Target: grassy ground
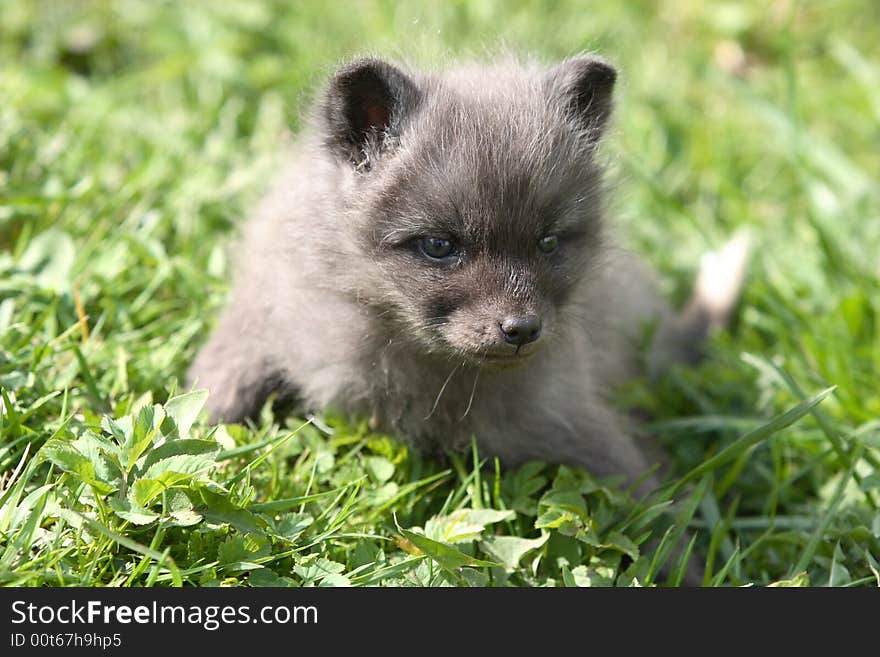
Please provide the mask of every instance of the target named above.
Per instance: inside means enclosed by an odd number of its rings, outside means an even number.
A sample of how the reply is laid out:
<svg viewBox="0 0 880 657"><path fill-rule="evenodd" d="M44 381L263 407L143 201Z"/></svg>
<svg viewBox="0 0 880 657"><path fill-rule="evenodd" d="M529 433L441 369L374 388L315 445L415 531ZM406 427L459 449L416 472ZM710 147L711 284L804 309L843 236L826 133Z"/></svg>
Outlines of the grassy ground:
<svg viewBox="0 0 880 657"><path fill-rule="evenodd" d="M880 363L880 194L880 65L874 56L880 36L880 6L873 2L609 3L492 1L438 3L90 2L7 0L0 5L0 548L0 582L9 585L438 585L643 585L677 583L682 568L670 546L688 525L708 584L877 585L880 581L880 389L877 374ZM651 428L674 457L677 477L648 503L636 506L613 482L597 482L584 473L534 464L512 473L474 466L480 455L463 455L448 466L425 461L395 440L330 415L306 422L265 413L253 426L210 427L198 414L204 396L180 390L179 381L225 299L229 266L223 247L272 172L286 130L295 131L307 95L345 54L366 51L407 53L424 60L496 47L501 42L551 58L597 48L621 67L619 113L607 150L617 184L615 213L626 235L660 268L671 295L681 299L701 253L747 225L758 248L741 312L731 333L714 340L711 361L652 390L640 383L622 392L622 399L651 411Z"/></svg>

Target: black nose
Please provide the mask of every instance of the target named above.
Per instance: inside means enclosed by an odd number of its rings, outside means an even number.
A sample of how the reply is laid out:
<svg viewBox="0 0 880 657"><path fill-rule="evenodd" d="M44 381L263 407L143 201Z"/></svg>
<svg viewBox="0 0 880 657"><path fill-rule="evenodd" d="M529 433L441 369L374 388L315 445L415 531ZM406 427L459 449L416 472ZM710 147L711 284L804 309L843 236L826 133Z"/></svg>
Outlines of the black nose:
<svg viewBox="0 0 880 657"><path fill-rule="evenodd" d="M506 342L519 346L521 346L537 340L541 333L541 321L539 317L535 315L524 315L526 316L508 317L501 322L500 327Z"/></svg>

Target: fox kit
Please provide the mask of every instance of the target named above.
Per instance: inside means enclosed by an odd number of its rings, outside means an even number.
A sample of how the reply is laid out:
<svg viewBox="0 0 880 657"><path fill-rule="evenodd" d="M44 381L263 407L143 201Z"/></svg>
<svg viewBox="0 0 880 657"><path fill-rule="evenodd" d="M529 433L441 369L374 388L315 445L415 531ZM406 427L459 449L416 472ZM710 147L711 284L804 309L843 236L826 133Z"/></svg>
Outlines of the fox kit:
<svg viewBox="0 0 880 657"><path fill-rule="evenodd" d="M213 420L237 421L257 411L273 389L293 396L307 409L333 408L352 416L371 417L376 425L430 453L462 448L475 436L481 455L498 457L509 466L532 460L580 466L599 476L620 475L633 482L653 465L608 399L615 386L637 374L643 361L658 372L671 363L694 360L708 331L724 324L739 292L745 257L744 243L736 241L704 261L692 300L677 314L662 300L650 269L616 245L603 212L601 167L595 155L611 114L616 69L599 57L582 54L551 67L513 62L465 66L442 74L417 72L377 59L361 59L340 68L329 82L285 172L246 226L233 293L217 328L189 371L189 380L209 389L208 409ZM656 326L646 360L638 356L646 323Z"/></svg>

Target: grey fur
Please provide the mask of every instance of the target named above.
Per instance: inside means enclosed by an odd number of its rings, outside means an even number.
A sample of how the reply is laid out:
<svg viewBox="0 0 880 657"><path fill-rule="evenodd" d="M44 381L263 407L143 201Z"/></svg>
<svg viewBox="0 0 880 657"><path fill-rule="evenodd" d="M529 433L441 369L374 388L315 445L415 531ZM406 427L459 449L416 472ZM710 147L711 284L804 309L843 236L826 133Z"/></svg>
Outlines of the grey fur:
<svg viewBox="0 0 880 657"><path fill-rule="evenodd" d="M681 341L698 346L712 324L697 297L688 307L689 318L676 317L660 296L651 270L614 243L603 217L601 168L594 155L611 110L615 70L601 58L583 54L549 69L534 63L471 64L440 74L417 73L377 60L358 60L340 69L327 86L316 113L274 190L262 202L246 228L232 297L214 333L190 369L189 380L212 391L207 404L213 420L236 421L256 411L272 386L295 394L306 408L334 408L352 416L373 417L379 426L429 452L463 448L475 436L482 454L497 456L508 466L534 460L582 466L596 475L623 475L628 482L643 476L652 466L624 418L607 399L616 386L639 372L638 343L646 323L659 323L656 363L682 358ZM519 347L506 343L497 327L504 317L526 313L541 316L544 330L536 342ZM439 264L418 251L418 238L439 235L458 239L460 254ZM551 232L561 239L557 253L545 254L536 242Z"/></svg>

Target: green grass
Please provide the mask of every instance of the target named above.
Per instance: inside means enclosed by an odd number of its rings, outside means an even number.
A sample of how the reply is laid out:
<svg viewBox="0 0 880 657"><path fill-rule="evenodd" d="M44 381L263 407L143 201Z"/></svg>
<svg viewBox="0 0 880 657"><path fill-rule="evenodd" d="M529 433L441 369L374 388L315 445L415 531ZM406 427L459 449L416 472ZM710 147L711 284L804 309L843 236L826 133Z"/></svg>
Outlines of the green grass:
<svg viewBox="0 0 880 657"><path fill-rule="evenodd" d="M7 0L0 5L0 482L0 582L6 585L661 585L679 582L683 558L672 548L688 527L708 584L879 585L880 553L880 326L880 62L880 6L873 2L615 3L474 1L469 3L81 2ZM642 505L616 485L570 469L533 464L511 473L472 453L444 465L425 460L394 439L332 415L306 419L273 416L269 406L252 426L211 427L198 414L204 396L181 390L182 375L224 302L230 267L224 247L267 182L310 94L339 59L356 52L406 53L421 61L494 49L501 43L553 59L584 49L599 49L622 69L617 119L606 148L616 186L613 212L632 245L658 266L671 297L682 300L701 253L747 226L757 247L743 304L732 331L713 340L711 360L696 370L678 372L653 389L639 382L621 392L621 403L637 404L675 461L671 483Z"/></svg>

